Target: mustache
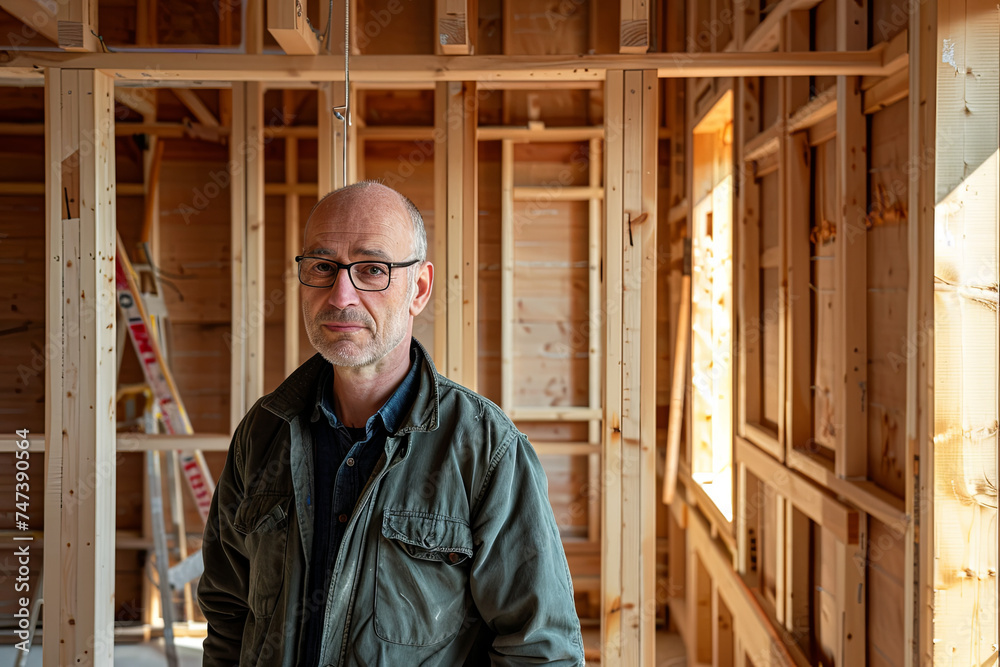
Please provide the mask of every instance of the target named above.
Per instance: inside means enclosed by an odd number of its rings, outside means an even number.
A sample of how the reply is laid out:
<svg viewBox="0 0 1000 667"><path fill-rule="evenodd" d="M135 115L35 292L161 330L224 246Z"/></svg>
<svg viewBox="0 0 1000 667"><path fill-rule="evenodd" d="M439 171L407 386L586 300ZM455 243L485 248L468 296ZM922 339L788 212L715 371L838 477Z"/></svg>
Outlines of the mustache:
<svg viewBox="0 0 1000 667"><path fill-rule="evenodd" d="M369 315L363 311L350 309L347 310L325 311L318 313L316 320L319 323L359 323L369 328L375 324Z"/></svg>

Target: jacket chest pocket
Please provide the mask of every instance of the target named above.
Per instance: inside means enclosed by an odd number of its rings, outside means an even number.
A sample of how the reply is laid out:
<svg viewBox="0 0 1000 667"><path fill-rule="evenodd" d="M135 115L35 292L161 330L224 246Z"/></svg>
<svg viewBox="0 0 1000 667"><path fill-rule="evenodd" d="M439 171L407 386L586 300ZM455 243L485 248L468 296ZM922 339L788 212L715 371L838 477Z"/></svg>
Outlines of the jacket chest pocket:
<svg viewBox="0 0 1000 667"><path fill-rule="evenodd" d="M459 633L467 611L469 566L473 546L471 530L465 521L449 517L420 512L385 509L378 548L374 622L376 634L385 641L412 646L428 646L445 640Z"/></svg>
<svg viewBox="0 0 1000 667"><path fill-rule="evenodd" d="M248 597L248 604L255 617L259 619L270 617L273 613L284 582L284 572L287 540L289 496L258 494L245 498L238 507L233 520L234 528L244 535L244 542L250 563Z"/></svg>

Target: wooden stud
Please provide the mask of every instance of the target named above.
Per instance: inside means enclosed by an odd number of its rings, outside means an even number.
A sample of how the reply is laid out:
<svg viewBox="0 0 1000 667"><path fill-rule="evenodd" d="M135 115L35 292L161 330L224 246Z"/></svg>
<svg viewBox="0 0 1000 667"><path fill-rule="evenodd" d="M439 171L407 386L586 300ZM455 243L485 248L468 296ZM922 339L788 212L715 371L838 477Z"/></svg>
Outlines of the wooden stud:
<svg viewBox="0 0 1000 667"><path fill-rule="evenodd" d="M779 494L786 498L806 516L817 524L825 527L842 542L846 544L857 544L859 540L859 512L838 500L826 490L818 486L799 473L788 469L742 438L737 438L737 459L757 479L764 480Z"/></svg>
<svg viewBox="0 0 1000 667"><path fill-rule="evenodd" d="M267 4L267 28L286 54L303 55L316 55L320 53L321 47L318 35L314 33L307 19L308 13L307 0L269 0Z"/></svg>
<svg viewBox="0 0 1000 667"><path fill-rule="evenodd" d="M838 540L834 554L823 554L824 557L835 557L838 576L838 588L836 595L840 617L837 624L837 635L839 642L836 653L837 665L841 667L848 667L865 663L867 656L867 595L866 591L867 551L867 517L862 513L859 517L859 538L856 544L850 545Z"/></svg>
<svg viewBox="0 0 1000 667"><path fill-rule="evenodd" d="M623 563L621 547L623 514L622 501L623 467L621 419L622 373L622 345L623 321L621 308L605 308L606 325L604 400L605 409L604 430L604 461L605 481L603 501L604 532L602 546L601 569L602 598L601 605L602 622L601 665L622 665L623 633L622 612ZM623 214L622 186L624 174L624 97L625 77L623 71L608 71L605 99L605 176L605 255L604 304L616 303L622 292Z"/></svg>
<svg viewBox="0 0 1000 667"><path fill-rule="evenodd" d="M601 263L602 197L590 199L588 205L588 395L588 404L591 410L601 411L602 371L601 290ZM599 453L590 456L588 462L589 479L588 508L588 537L593 543L601 540L601 458ZM599 188L603 194L602 175L603 171L601 139L591 138L588 145L588 179L590 188ZM601 438L601 419L592 419L588 427L588 443L600 446Z"/></svg>
<svg viewBox="0 0 1000 667"><path fill-rule="evenodd" d="M115 331L116 303L113 287L115 264L115 196L113 114L113 81L99 72L51 70L47 76L47 149L50 164L62 166L47 172L47 201L49 265L47 334L50 340L62 340L61 353L49 361L47 375L46 429L48 433L45 531L52 539L45 553L44 620L51 631L45 637L44 664L112 665L114 611L109 601L113 599L115 550L113 525L115 490Z"/></svg>
<svg viewBox="0 0 1000 667"><path fill-rule="evenodd" d="M501 281L501 407L509 413L514 407L514 333L515 325L514 302L514 274L515 256L513 209L514 203L514 148L512 140L506 139L501 142L501 226L500 247Z"/></svg>
<svg viewBox="0 0 1000 667"><path fill-rule="evenodd" d="M246 133L241 152L245 154L246 203L245 234L245 303L244 320L239 322L239 331L233 334L245 337L246 373L244 380L245 406L249 409L264 393L264 360L265 266L264 147L264 110L263 85L258 82L246 83L245 101L246 105Z"/></svg>
<svg viewBox="0 0 1000 667"><path fill-rule="evenodd" d="M940 10L938 0L930 0L910 12L909 39L909 152L911 161L916 160L924 167L908 187L908 254L909 272L907 333L917 344L916 358L907 366L906 427L906 466L914 470L914 481L906 485L905 512L912 519L906 524L904 566L906 573L915 572L915 577L904 577L904 667L932 664L934 648L934 576L936 548L933 497L935 481L934 444L932 439L934 414L933 387L934 350L932 344L934 237L929 233L935 220L936 188L936 168L932 168L937 130L938 68L941 61L937 39ZM924 538L918 540L918 529ZM995 191L1000 192L1000 182Z"/></svg>
<svg viewBox="0 0 1000 667"><path fill-rule="evenodd" d="M447 86L439 84L435 89L434 112L435 123L434 132L434 193L435 227L434 241L435 273L438 280L432 295L435 323L435 333L433 359L440 372L447 374L449 369L448 318L449 302L447 284L449 274L448 265L447 202L448 180L447 140L448 126L448 101Z"/></svg>
<svg viewBox="0 0 1000 667"><path fill-rule="evenodd" d="M246 0L246 17L244 22L242 38L247 54L262 54L264 50L264 31L265 27L264 0ZM321 2L321 6L327 4Z"/></svg>
<svg viewBox="0 0 1000 667"><path fill-rule="evenodd" d="M867 405L867 231L865 221L867 202L867 128L858 81L855 77L838 76L837 81L837 145L838 185L837 200L840 204L835 248L838 282L834 305L840 343L838 351L834 401L842 416L842 425L836 429L835 470L840 477L856 479L867 479L868 444ZM861 49L866 38L867 12L851 0L837 0L838 50Z"/></svg>
<svg viewBox="0 0 1000 667"><path fill-rule="evenodd" d="M657 379L655 364L647 361L657 359L656 343L657 271L657 178L658 144L657 140L659 89L656 71L644 70L638 83L642 97L642 124L637 128L642 147L641 174L641 209L649 215L640 230L641 244L637 253L641 292L639 303L641 314L639 368L641 372L639 387L640 439L639 461L640 469L640 554L642 565L639 652L641 665L655 662L656 640L656 519L658 504L656 495L657 441L656 407ZM648 4L644 1L640 4L648 10ZM634 217L633 224L641 224Z"/></svg>
<svg viewBox="0 0 1000 667"><path fill-rule="evenodd" d="M810 255L808 225L810 218L810 190L811 176L810 151L807 132L797 132L785 140L786 151L783 171L786 213L783 223L784 237L781 247L785 255L786 266L785 313L784 325L787 332L785 356L787 361L784 398L785 410L785 437L791 447L805 447L812 435L811 347L810 270Z"/></svg>
<svg viewBox="0 0 1000 667"><path fill-rule="evenodd" d="M290 374L300 365L300 321L301 316L297 272L298 267L293 258L302 250L302 230L300 226L300 203L298 194L290 193L285 196L285 271L283 277L285 295L284 318L284 367L286 376ZM285 182L293 185L298 183L298 139L294 137L285 138Z"/></svg>
<svg viewBox="0 0 1000 667"><path fill-rule="evenodd" d="M239 152L240 147L247 148L245 143L234 141L230 143L230 164L236 165L230 184L231 246L231 312L232 318L230 384L230 430L234 432L249 407L245 402L244 380L246 373L245 337L239 335L238 323L246 321L245 289L246 281L245 264L247 200L246 195L245 155ZM234 83L232 87L232 137L247 137L246 96L246 84Z"/></svg>

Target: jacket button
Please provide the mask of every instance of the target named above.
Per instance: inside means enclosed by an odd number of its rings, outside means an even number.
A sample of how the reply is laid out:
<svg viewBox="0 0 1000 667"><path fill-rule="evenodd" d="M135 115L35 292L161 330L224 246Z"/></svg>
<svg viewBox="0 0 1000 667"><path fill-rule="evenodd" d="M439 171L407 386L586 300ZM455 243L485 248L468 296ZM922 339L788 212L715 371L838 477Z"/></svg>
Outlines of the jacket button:
<svg viewBox="0 0 1000 667"><path fill-rule="evenodd" d="M345 514L340 514L338 518L339 522L342 523L346 523L348 520L348 516Z"/></svg>
<svg viewBox="0 0 1000 667"><path fill-rule="evenodd" d="M453 552L448 555L450 562L454 563L458 562L460 558L459 554Z"/></svg>
<svg viewBox="0 0 1000 667"><path fill-rule="evenodd" d="M348 467L353 467L355 463L355 459L352 457L346 459L346 463Z"/></svg>

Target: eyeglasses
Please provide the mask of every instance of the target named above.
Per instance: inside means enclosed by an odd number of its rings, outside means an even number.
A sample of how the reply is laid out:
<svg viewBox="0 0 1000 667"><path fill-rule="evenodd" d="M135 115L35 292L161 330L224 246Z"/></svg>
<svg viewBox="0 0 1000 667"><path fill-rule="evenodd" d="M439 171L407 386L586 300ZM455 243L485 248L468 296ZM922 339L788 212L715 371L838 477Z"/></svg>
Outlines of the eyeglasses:
<svg viewBox="0 0 1000 667"><path fill-rule="evenodd" d="M298 276L301 283L309 287L326 288L334 284L341 269L346 269L355 288L360 291L383 291L390 286L392 268L405 268L422 261L421 259L395 263L372 261L361 261L344 264L325 257L305 256L295 256L298 267Z"/></svg>

